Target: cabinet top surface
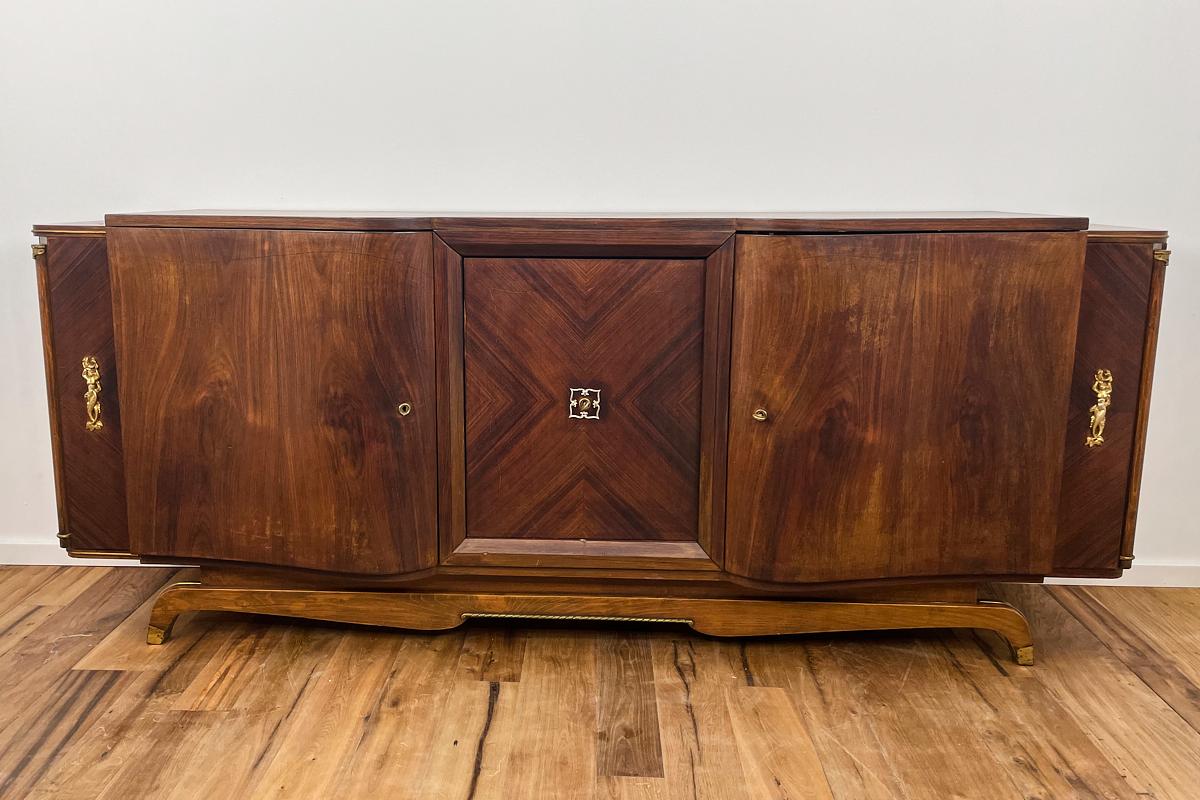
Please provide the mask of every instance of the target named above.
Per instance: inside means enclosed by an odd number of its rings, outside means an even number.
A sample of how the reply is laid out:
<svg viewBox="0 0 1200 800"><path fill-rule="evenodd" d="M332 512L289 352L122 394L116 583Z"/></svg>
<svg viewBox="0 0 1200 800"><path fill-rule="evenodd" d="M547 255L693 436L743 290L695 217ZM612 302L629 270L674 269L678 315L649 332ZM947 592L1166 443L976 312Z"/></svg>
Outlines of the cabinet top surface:
<svg viewBox="0 0 1200 800"><path fill-rule="evenodd" d="M1042 231L1081 230L1087 228L1087 218L1033 214L963 211L947 212L836 212L726 213L707 212L683 213L609 213L605 212L559 213L517 212L492 213L484 212L413 213L388 211L224 210L189 210L161 212L108 214L104 220L107 226L159 227L261 228L292 229L409 231L455 228L644 228L722 230L732 232L815 232L1035 230ZM37 226L36 234L56 226ZM64 229L87 226L57 226Z"/></svg>
<svg viewBox="0 0 1200 800"><path fill-rule="evenodd" d="M626 213L546 213L524 212L486 213L450 212L442 214L377 211L279 210L184 210L178 211L108 214L103 222L34 225L34 235L101 235L106 227L165 227L372 231L483 230L582 230L705 231L736 233L825 233L1017 231L1073 231L1089 229L1089 219L1082 217L983 211L880 212ZM1098 238L1118 236L1164 242L1167 232L1112 226L1092 226L1091 234Z"/></svg>

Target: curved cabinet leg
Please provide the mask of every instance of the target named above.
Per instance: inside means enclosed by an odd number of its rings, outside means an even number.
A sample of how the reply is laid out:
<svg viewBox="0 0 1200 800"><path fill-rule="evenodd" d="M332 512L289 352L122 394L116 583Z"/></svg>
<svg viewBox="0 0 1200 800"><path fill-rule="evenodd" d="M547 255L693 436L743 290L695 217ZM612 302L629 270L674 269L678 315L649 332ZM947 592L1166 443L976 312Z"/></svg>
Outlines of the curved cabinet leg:
<svg viewBox="0 0 1200 800"><path fill-rule="evenodd" d="M186 590L201 586L196 582L180 582L167 587L158 595L152 608L147 630L147 643L151 645L161 644L169 638L174 625L180 613L190 609L186 604ZM182 598L184 603L179 603Z"/></svg>
<svg viewBox="0 0 1200 800"><path fill-rule="evenodd" d="M966 628L992 630L1007 641L1015 662L1022 665L1033 665L1034 653L1031 631L1024 615L1010 604L996 601L965 603L777 601L713 601L743 606L740 610L721 608L706 609L693 620L692 627L699 632L715 636L742 636L889 630L941 629Z"/></svg>
<svg viewBox="0 0 1200 800"><path fill-rule="evenodd" d="M971 603L933 602L837 602L833 601L700 599L574 595L530 595L354 591L209 587L191 582L172 585L160 594L152 611L146 640L153 645L166 640L177 617L183 612L202 610L229 611L429 631L453 629L471 618L498 618L681 623L709 636L732 637L881 630L972 628L992 630L1007 640L1017 664L1033 664L1033 644L1027 620L1017 609L1005 603L990 601Z"/></svg>
<svg viewBox="0 0 1200 800"><path fill-rule="evenodd" d="M412 593L206 587L196 583L179 583L168 587L158 596L151 613L147 634L148 644L160 644L168 639L175 620L182 613L199 610L237 612L419 630L447 630L461 625L465 619L458 608L439 600L439 595Z"/></svg>

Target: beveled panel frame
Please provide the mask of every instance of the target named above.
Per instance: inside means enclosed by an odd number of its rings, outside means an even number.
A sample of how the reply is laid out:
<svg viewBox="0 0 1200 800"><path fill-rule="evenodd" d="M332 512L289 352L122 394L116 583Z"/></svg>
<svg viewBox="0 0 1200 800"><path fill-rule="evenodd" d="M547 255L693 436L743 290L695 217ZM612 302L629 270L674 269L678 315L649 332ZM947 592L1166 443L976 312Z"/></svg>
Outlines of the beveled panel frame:
<svg viewBox="0 0 1200 800"><path fill-rule="evenodd" d="M723 221L621 221L608 225L530 227L517 224L466 224L439 229L434 236L438 420L439 550L442 565L480 567L619 568L721 571L724 557L725 475L735 230ZM702 354L698 538L693 542L601 541L470 538L466 536L466 470L463 257L663 258L682 258L704 260L704 328Z"/></svg>

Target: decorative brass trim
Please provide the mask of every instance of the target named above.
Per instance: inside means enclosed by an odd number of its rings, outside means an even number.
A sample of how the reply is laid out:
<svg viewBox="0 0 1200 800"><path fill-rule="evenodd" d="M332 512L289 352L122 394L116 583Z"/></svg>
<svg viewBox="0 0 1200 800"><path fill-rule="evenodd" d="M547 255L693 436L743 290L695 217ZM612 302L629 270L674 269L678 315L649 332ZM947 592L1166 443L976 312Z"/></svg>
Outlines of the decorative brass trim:
<svg viewBox="0 0 1200 800"><path fill-rule="evenodd" d="M1134 559L1134 555L1119 556L1118 563L1118 568L1123 569L1128 569L1132 567Z"/></svg>
<svg viewBox="0 0 1200 800"><path fill-rule="evenodd" d="M102 229L97 230L85 229L55 228L45 228L37 227L34 232L37 235L62 235L85 236L92 236L101 237L106 236L106 230Z"/></svg>
<svg viewBox="0 0 1200 800"><path fill-rule="evenodd" d="M1166 249L1161 249L1154 251L1153 259L1168 265L1171 254L1171 251Z"/></svg>
<svg viewBox="0 0 1200 800"><path fill-rule="evenodd" d="M91 549L80 549L72 548L70 544L71 532L61 532L56 535L61 547L66 550L68 556L82 558L106 558L129 559L139 559L138 555L125 551L112 550L114 551Z"/></svg>
<svg viewBox="0 0 1200 800"><path fill-rule="evenodd" d="M82 376L86 383L86 390L83 396L86 404L87 420L85 426L87 431L92 432L99 431L104 427L101 418L101 405L99 399L99 394L102 388L100 382L100 374L97 361L93 356L87 356L82 359Z"/></svg>
<svg viewBox="0 0 1200 800"><path fill-rule="evenodd" d="M139 556L125 551L112 551L81 549L72 549L68 547L67 554L72 557L87 558L139 559Z"/></svg>
<svg viewBox="0 0 1200 800"><path fill-rule="evenodd" d="M1107 419L1107 410L1111 403L1111 397L1113 389L1113 377L1110 371L1105 369L1101 369L1096 372L1092 389L1096 395L1096 403L1090 409L1090 433L1085 440L1085 446L1092 447L1103 445L1105 440L1103 436Z"/></svg>
<svg viewBox="0 0 1200 800"><path fill-rule="evenodd" d="M593 621L616 622L651 623L666 623L693 624L694 620L683 618L663 618L641 617L610 616L570 615L550 615L531 613L466 612L459 615L464 619L486 618L564 621Z"/></svg>
<svg viewBox="0 0 1200 800"><path fill-rule="evenodd" d="M570 388L568 419L581 419L596 420L600 419L601 397L601 390L588 388Z"/></svg>
<svg viewBox="0 0 1200 800"><path fill-rule="evenodd" d="M47 247L45 244L32 244L31 247L32 257L35 259L45 254Z"/></svg>

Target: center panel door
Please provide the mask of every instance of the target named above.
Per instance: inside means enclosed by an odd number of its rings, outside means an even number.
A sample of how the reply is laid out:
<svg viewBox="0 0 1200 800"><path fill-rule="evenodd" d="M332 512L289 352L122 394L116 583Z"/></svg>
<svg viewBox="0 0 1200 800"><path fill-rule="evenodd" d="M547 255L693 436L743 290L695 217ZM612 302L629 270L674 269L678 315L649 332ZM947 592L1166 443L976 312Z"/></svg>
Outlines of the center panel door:
<svg viewBox="0 0 1200 800"><path fill-rule="evenodd" d="M394 574L428 568L436 563L436 423L433 338L432 234L130 228L109 228L118 359L121 369L129 522L134 551L146 556L247 562L363 574Z"/></svg>
<svg viewBox="0 0 1200 800"><path fill-rule="evenodd" d="M466 540L559 540L595 542L697 542L700 499L701 395L706 271L704 260L467 258L463 262L466 417ZM585 390L600 403L571 417L572 390Z"/></svg>
<svg viewBox="0 0 1200 800"><path fill-rule="evenodd" d="M1084 241L1083 233L738 236L732 350L726 567L732 573L774 582L829 582L913 576L1046 574L1051 565Z"/></svg>

